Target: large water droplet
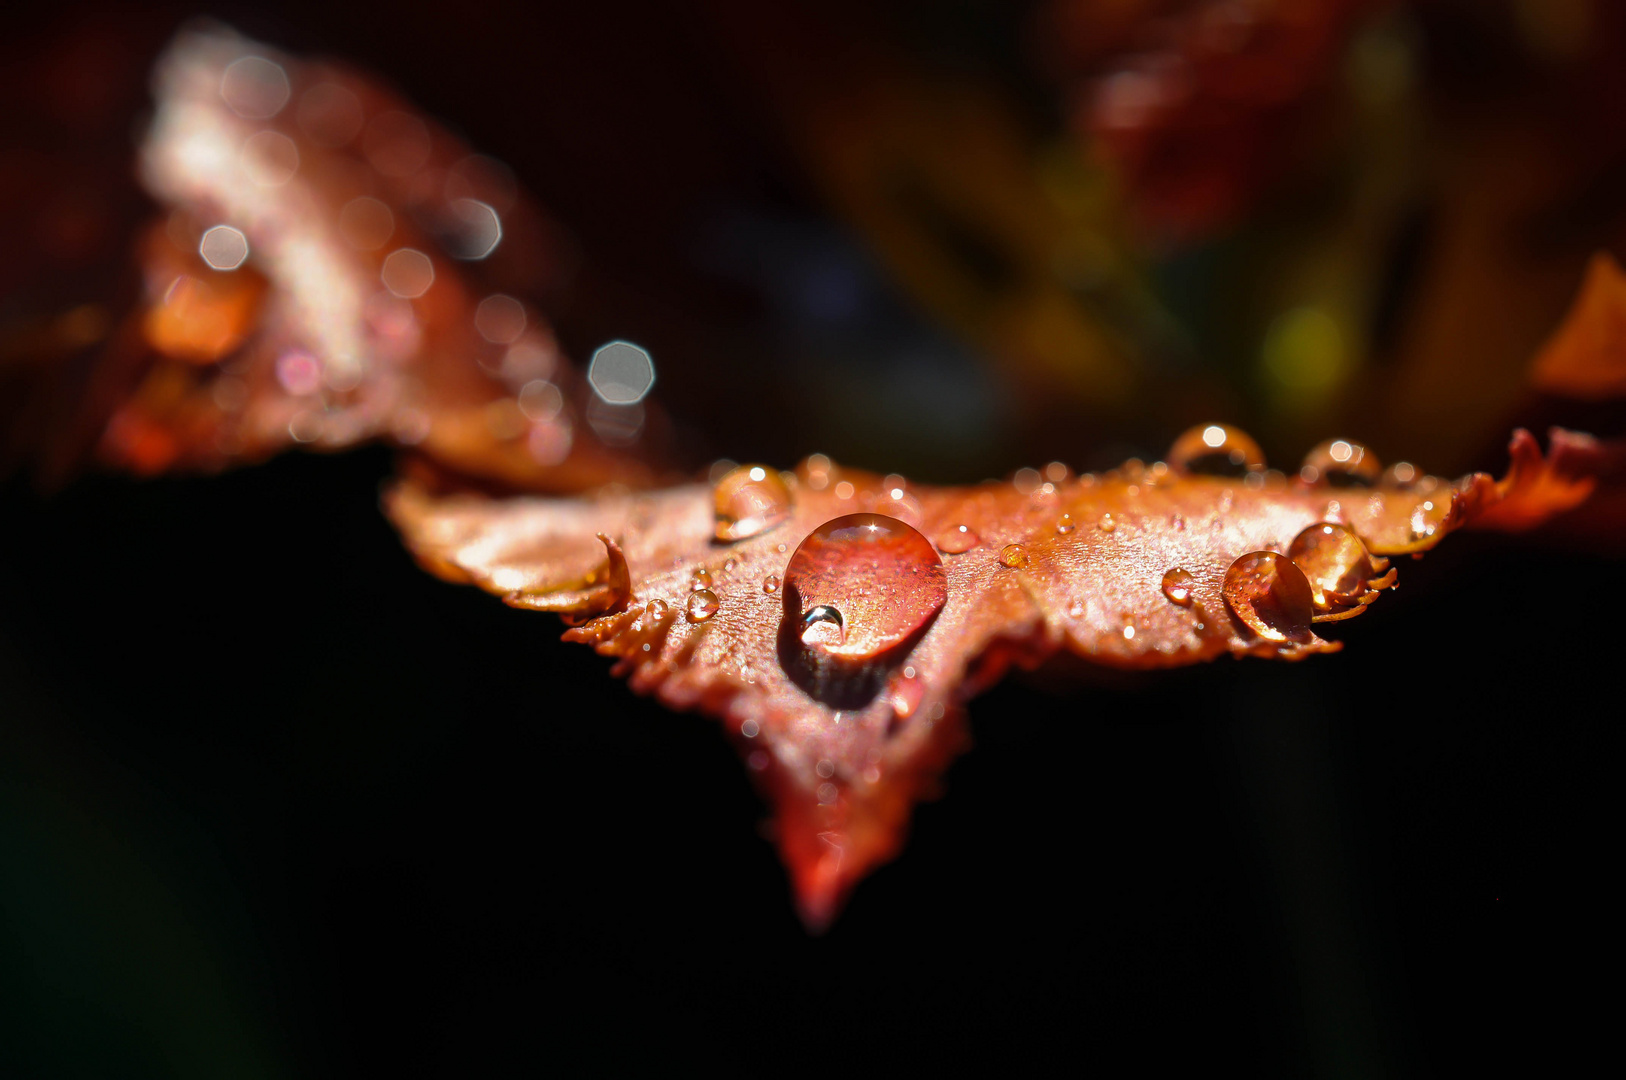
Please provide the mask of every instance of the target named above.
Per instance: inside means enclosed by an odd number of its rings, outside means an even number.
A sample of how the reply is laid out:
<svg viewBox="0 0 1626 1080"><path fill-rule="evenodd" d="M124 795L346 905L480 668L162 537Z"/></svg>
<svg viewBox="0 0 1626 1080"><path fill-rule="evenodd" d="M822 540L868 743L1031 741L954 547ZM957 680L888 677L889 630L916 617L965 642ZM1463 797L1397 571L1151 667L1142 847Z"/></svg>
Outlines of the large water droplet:
<svg viewBox="0 0 1626 1080"><path fill-rule="evenodd" d="M1383 474L1383 466L1376 456L1361 444L1345 439L1330 439L1319 444L1307 453L1300 471L1301 478L1310 483L1325 482L1336 487L1370 487L1378 483Z"/></svg>
<svg viewBox="0 0 1626 1080"><path fill-rule="evenodd" d="M909 639L926 626L947 600L947 582L941 559L926 538L901 520L877 514L852 514L822 524L797 547L784 572L785 616L794 626L797 639L826 656L849 661L875 658ZM806 635L814 628L809 621L828 623L833 616L841 633L835 641L828 640L829 629L820 629L811 642Z"/></svg>
<svg viewBox="0 0 1626 1080"><path fill-rule="evenodd" d="M937 549L945 554L959 554L972 549L980 543L980 536L967 525L961 524L950 528L938 534L935 542Z"/></svg>
<svg viewBox="0 0 1626 1080"><path fill-rule="evenodd" d="M1168 570L1163 576L1161 583L1162 592L1170 601L1181 606L1188 606L1192 604L1193 591L1196 581L1195 576L1181 567L1175 567Z"/></svg>
<svg viewBox="0 0 1626 1080"><path fill-rule="evenodd" d="M1322 613L1355 605L1366 590L1366 582L1374 576L1374 568L1366 549L1354 531L1343 524L1325 522L1306 528L1296 536L1288 550L1288 556L1305 575L1311 588L1315 609Z"/></svg>
<svg viewBox="0 0 1626 1080"><path fill-rule="evenodd" d="M1207 424L1193 427L1176 439L1166 458L1170 468L1180 473L1228 476L1242 476L1251 471L1263 469L1266 463L1264 455L1257 442L1240 429L1225 424Z"/></svg>
<svg viewBox="0 0 1626 1080"><path fill-rule="evenodd" d="M1027 562L1027 554L1024 548L1018 544L1010 544L1001 549L999 559L1000 563L1007 568L1019 568L1025 566Z"/></svg>
<svg viewBox="0 0 1626 1080"><path fill-rule="evenodd" d="M792 503L791 493L777 471L760 465L742 465L730 471L718 481L714 489L715 537L723 541L738 541L757 535L783 522L789 515Z"/></svg>
<svg viewBox="0 0 1626 1080"><path fill-rule="evenodd" d="M1254 634L1269 641L1308 641L1314 610L1313 594L1304 573L1285 556L1271 551L1255 551L1239 557L1226 572L1223 585L1223 596L1232 613Z"/></svg>
<svg viewBox="0 0 1626 1080"><path fill-rule="evenodd" d="M686 604L686 616L689 622L697 623L705 621L717 613L720 607L720 602L716 594L708 589L703 589L690 594Z"/></svg>

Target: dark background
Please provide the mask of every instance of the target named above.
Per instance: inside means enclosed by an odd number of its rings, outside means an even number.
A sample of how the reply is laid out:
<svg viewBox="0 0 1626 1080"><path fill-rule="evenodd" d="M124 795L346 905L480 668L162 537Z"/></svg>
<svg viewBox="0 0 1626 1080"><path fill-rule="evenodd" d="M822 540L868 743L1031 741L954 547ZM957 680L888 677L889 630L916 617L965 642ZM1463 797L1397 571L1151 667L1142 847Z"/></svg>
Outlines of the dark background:
<svg viewBox="0 0 1626 1080"><path fill-rule="evenodd" d="M557 623L422 574L376 509L390 456L373 449L333 458L294 455L218 478L145 481L90 475L47 495L14 478L0 502L0 1060L12 1075L468 1075L679 1063L822 1069L1030 1061L1048 1053L1125 1072L1238 1063L1249 1075L1457 1075L1526 1061L1553 1071L1605 1042L1611 1000L1595 989L1620 960L1606 883L1612 843L1618 563L1542 545L1466 535L1401 570L1401 587L1360 620L1330 628L1348 649L1301 665L1226 662L1151 678L1007 682L973 706L974 750L948 772L945 799L920 807L906 853L863 884L829 933L811 939L798 924L745 773L713 724L632 697L588 650L559 644ZM336 53L385 74L419 104L506 160L576 238L581 275L554 315L573 353L615 335L648 343L663 363L660 397L720 454L785 463L815 448L867 465L963 480L1043 460L1126 452L1087 430L1032 424L1001 408L999 377L912 306L819 200L756 97L731 76L709 22L660 3L525 9L469 4L454 9L228 5L216 15L293 51ZM862 361L824 373L851 398L908 388L922 367L945 389L908 424L841 426L842 409L786 394L796 324L752 259L792 269L825 260L861 284L864 317L842 330ZM945 64L970 54L1043 124L1048 91L988 5L952 4L942 21L897 4L902 27L948 25ZM160 45L183 12L176 8L131 30L132 50ZM748 240L745 264L717 262L717 230ZM31 16L47 37L73 15Z"/></svg>

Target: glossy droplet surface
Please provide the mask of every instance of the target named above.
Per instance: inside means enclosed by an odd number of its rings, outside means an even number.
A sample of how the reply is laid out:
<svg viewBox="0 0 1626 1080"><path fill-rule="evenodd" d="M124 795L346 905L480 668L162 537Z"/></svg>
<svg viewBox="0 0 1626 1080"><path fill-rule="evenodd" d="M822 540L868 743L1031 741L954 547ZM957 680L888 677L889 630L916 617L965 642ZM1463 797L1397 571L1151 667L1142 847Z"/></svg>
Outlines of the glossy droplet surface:
<svg viewBox="0 0 1626 1080"><path fill-rule="evenodd" d="M664 618L668 611L668 605L663 599L652 599L646 606L646 612L649 617L654 620L658 620Z"/></svg>
<svg viewBox="0 0 1626 1080"><path fill-rule="evenodd" d="M1300 471L1301 478L1310 483L1324 482L1336 487L1368 487L1376 485L1383 476L1383 465L1364 445L1345 439L1330 439L1319 444L1307 453Z"/></svg>
<svg viewBox="0 0 1626 1080"><path fill-rule="evenodd" d="M1275 642L1303 642L1311 639L1310 626L1315 611L1311 587L1303 572L1284 555L1268 551L1255 551L1239 557L1227 570L1223 585L1224 600L1236 618L1258 637Z"/></svg>
<svg viewBox="0 0 1626 1080"><path fill-rule="evenodd" d="M827 521L802 541L791 557L784 574L785 614L801 643L840 659L860 660L878 656L911 638L934 618L947 599L947 581L940 556L924 536L902 521L878 514L853 514Z"/></svg>
<svg viewBox="0 0 1626 1080"><path fill-rule="evenodd" d="M1289 547L1288 556L1304 574L1311 587L1313 603L1318 613L1353 606L1366 591L1366 582L1375 575L1369 554L1355 532L1343 524L1324 522L1302 530Z"/></svg>
<svg viewBox="0 0 1626 1080"><path fill-rule="evenodd" d="M780 579L778 575L770 574L763 579L763 589L764 593L771 594L777 593L780 587Z"/></svg>
<svg viewBox="0 0 1626 1080"><path fill-rule="evenodd" d="M1027 554L1024 548L1018 544L1010 544L1001 549L999 559L1000 563L1007 568L1017 568L1027 565Z"/></svg>
<svg viewBox="0 0 1626 1080"><path fill-rule="evenodd" d="M1099 530L1106 533L1111 533L1115 531L1116 527L1116 522L1111 513L1104 513L1097 524Z"/></svg>
<svg viewBox="0 0 1626 1080"><path fill-rule="evenodd" d="M1191 606L1193 591L1196 581L1194 576L1183 568L1175 566L1164 573L1161 583L1161 590L1170 601L1181 606Z"/></svg>
<svg viewBox="0 0 1626 1080"><path fill-rule="evenodd" d="M1265 457L1257 442L1245 432L1232 426L1223 424L1203 424L1189 429L1174 441L1167 456L1167 465L1178 473L1229 476L1240 476L1265 467Z"/></svg>
<svg viewBox="0 0 1626 1080"><path fill-rule="evenodd" d="M946 554L959 554L972 549L980 543L980 536L968 526L961 524L948 529L937 535L935 543L938 550Z"/></svg>
<svg viewBox="0 0 1626 1080"><path fill-rule="evenodd" d="M789 515L792 505L791 493L777 471L760 465L744 465L729 471L714 486L715 535L718 540L732 542L758 535L783 522Z"/></svg>
<svg viewBox="0 0 1626 1080"><path fill-rule="evenodd" d="M1076 526L1074 520L1070 514L1064 513L1058 520L1056 524L1056 532L1063 535L1073 532Z"/></svg>
<svg viewBox="0 0 1626 1080"><path fill-rule="evenodd" d="M689 622L697 623L705 621L717 613L720 607L720 602L716 594L707 589L702 589L690 594L686 604L686 616Z"/></svg>
<svg viewBox="0 0 1626 1080"><path fill-rule="evenodd" d="M709 571L703 568L698 568L693 572L690 584L691 591L698 591L708 589L713 583L712 576Z"/></svg>

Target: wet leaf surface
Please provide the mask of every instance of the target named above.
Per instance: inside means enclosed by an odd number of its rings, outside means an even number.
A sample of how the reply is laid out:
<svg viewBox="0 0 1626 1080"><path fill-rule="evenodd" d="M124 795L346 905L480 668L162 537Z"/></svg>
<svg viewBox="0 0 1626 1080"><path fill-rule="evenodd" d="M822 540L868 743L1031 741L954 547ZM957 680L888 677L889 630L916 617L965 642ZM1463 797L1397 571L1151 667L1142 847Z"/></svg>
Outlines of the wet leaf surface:
<svg viewBox="0 0 1626 1080"><path fill-rule="evenodd" d="M575 499L442 494L406 480L387 492L386 508L423 565L447 578L477 584L515 606L562 612L579 625L565 635L619 659L616 672L673 708L704 710L722 720L777 812L778 841L809 925L826 924L860 876L897 852L912 804L931 792L944 765L964 744L963 704L1014 664L1031 668L1064 651L1106 668L1170 668L1228 655L1296 659L1341 647L1316 635L1311 623L1356 616L1396 578L1385 557L1425 552L1458 527L1480 523L1503 528L1567 508L1586 486L1574 436L1559 432L1548 459L1524 431L1514 437L1514 467L1501 483L1477 473L1454 483L1426 475L1344 486L1307 469L1297 478L1235 462L1240 476L1211 475L1136 461L1101 475L1019 473L1012 482L942 489L840 467L817 454L792 473L775 474L779 522L731 543L717 535L732 520L737 477L649 492L614 490ZM1177 441L1177 449L1208 430L1217 444L1236 437L1211 425Z"/></svg>

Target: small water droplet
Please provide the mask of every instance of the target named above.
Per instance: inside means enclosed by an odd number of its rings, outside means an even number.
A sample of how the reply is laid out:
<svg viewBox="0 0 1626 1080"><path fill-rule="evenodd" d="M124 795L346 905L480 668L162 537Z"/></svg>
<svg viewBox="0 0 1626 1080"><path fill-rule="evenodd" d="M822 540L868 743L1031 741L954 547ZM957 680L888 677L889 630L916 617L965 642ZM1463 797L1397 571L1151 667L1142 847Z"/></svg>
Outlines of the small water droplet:
<svg viewBox="0 0 1626 1080"><path fill-rule="evenodd" d="M698 568L693 571L690 589L696 592L710 588L713 583L712 576L706 568Z"/></svg>
<svg viewBox="0 0 1626 1080"><path fill-rule="evenodd" d="M1028 558L1025 550L1020 544L1011 544L1002 548L999 558L1000 563L1007 568L1020 568L1027 564Z"/></svg>
<svg viewBox="0 0 1626 1080"><path fill-rule="evenodd" d="M943 554L960 554L977 546L980 542L980 536L968 526L961 524L948 529L937 535L935 545Z"/></svg>
<svg viewBox="0 0 1626 1080"><path fill-rule="evenodd" d="M828 649L840 647L845 641L844 620L839 610L832 605L816 605L803 616L800 639L804 645L818 645Z"/></svg>
<svg viewBox="0 0 1626 1080"><path fill-rule="evenodd" d="M769 574L763 580L762 586L765 594L773 594L779 591L780 585L780 579L778 575L774 574Z"/></svg>
<svg viewBox="0 0 1626 1080"><path fill-rule="evenodd" d="M1314 610L1313 594L1304 573L1285 556L1271 551L1255 551L1239 557L1229 567L1224 578L1223 596L1232 613L1254 634L1269 641L1308 641Z"/></svg>
<svg viewBox="0 0 1626 1080"><path fill-rule="evenodd" d="M1252 471L1263 469L1266 463L1263 453L1256 441L1239 429L1225 424L1208 424L1193 426L1175 440L1167 456L1168 466L1178 473L1229 476L1243 476Z"/></svg>
<svg viewBox="0 0 1626 1080"><path fill-rule="evenodd" d="M1181 606L1191 606L1196 577L1182 567L1175 567L1168 570L1162 577L1161 590L1170 601Z"/></svg>
<svg viewBox="0 0 1626 1080"><path fill-rule="evenodd" d="M1330 439L1319 444L1308 452L1301 467L1300 478L1310 483L1325 483L1335 487L1371 487L1378 483L1383 473L1383 468L1377 457L1363 445L1346 439Z"/></svg>
<svg viewBox="0 0 1626 1080"><path fill-rule="evenodd" d="M729 542L741 540L757 535L781 523L789 516L792 504L791 493L777 471L758 465L742 465L727 472L714 486L715 535L718 540Z"/></svg>
<svg viewBox="0 0 1626 1080"><path fill-rule="evenodd" d="M663 599L651 599L646 606L646 612L651 619L657 621L665 617L668 611L668 604Z"/></svg>
<svg viewBox="0 0 1626 1080"><path fill-rule="evenodd" d="M1311 589L1314 606L1319 613L1354 605L1366 591L1366 582L1375 575L1373 566L1365 547L1353 530L1339 523L1324 522L1306 528L1297 535L1288 549L1288 556L1305 575Z"/></svg>
<svg viewBox="0 0 1626 1080"><path fill-rule="evenodd" d="M1097 526L1100 531L1107 533L1111 533L1115 531L1116 527L1116 522L1111 513L1104 513L1098 522Z"/></svg>
<svg viewBox="0 0 1626 1080"><path fill-rule="evenodd" d="M1064 512L1058 520L1056 524L1056 532L1063 535L1073 532L1075 528L1074 520L1070 514Z"/></svg>
<svg viewBox="0 0 1626 1080"><path fill-rule="evenodd" d="M721 605L717 596L708 589L702 589L690 594L686 606L686 614L688 621L695 623L703 622L715 615Z"/></svg>

